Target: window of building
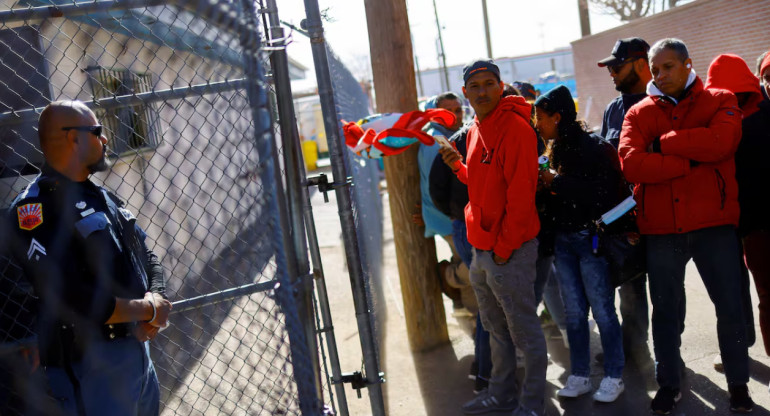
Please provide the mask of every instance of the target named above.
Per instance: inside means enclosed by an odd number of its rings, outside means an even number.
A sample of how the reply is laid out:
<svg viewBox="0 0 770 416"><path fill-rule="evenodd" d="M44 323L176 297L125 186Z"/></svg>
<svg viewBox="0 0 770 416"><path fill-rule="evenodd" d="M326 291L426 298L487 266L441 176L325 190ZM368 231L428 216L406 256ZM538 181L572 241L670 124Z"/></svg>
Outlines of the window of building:
<svg viewBox="0 0 770 416"><path fill-rule="evenodd" d="M105 134L109 142L109 147L118 155L130 154L139 151L154 149L158 145L159 133L159 116L153 105L141 103L141 104L117 107L107 106L101 108L97 106L94 110L98 118L105 127ZM149 92L152 88L152 79L150 73L136 73L123 69L107 69L100 67L89 67L87 70L95 99Z"/></svg>

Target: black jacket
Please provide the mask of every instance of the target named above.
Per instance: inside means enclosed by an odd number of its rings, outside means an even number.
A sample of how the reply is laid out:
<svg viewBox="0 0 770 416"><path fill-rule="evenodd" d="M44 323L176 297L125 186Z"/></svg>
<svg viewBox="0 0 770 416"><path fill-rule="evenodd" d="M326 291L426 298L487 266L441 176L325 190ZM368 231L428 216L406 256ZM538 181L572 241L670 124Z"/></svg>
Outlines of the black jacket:
<svg viewBox="0 0 770 416"><path fill-rule="evenodd" d="M738 196L740 208L740 221L739 230L744 235L749 232L759 230L770 230L770 215L764 201L770 181L770 172L767 167L770 150L770 99L766 97L759 105L759 110L743 120L743 134L735 155L736 177L739 189Z"/></svg>
<svg viewBox="0 0 770 416"><path fill-rule="evenodd" d="M469 200L467 186L461 182L451 170L443 161L441 154L438 154L432 165L429 178L429 192L435 206L443 213L453 220L465 220L464 210ZM467 155L467 150L466 137L471 124L467 124L455 133L449 140L454 142L457 149L465 159Z"/></svg>
<svg viewBox="0 0 770 416"><path fill-rule="evenodd" d="M617 152L611 144L597 135L585 132L575 124L564 137L556 141L552 148L551 166L557 171L550 188L553 195L549 207L555 229L560 232L573 232L591 228L594 221L600 218L602 214L611 209L625 198L629 192L625 189L618 158Z"/></svg>
<svg viewBox="0 0 770 416"><path fill-rule="evenodd" d="M164 294L165 290L162 268L158 259L144 244L145 234L136 224L133 216L116 197L90 181L74 182L45 165L43 171L22 193L12 205L8 220L11 258L20 266L40 300L38 330L42 362L57 364L61 358L62 326L71 327L75 342L81 348L85 348L93 337L101 337L106 321L114 311L116 298L142 299L146 291Z"/></svg>

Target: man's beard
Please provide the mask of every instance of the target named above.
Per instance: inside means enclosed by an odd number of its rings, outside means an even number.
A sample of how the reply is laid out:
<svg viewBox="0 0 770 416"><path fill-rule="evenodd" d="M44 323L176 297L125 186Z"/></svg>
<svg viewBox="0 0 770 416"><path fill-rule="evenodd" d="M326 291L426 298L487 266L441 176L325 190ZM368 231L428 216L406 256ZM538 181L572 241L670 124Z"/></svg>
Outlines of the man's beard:
<svg viewBox="0 0 770 416"><path fill-rule="evenodd" d="M620 92L626 94L630 92L631 88L635 86L639 82L640 78L636 71L632 68L628 75L615 86L615 89Z"/></svg>
<svg viewBox="0 0 770 416"><path fill-rule="evenodd" d="M110 165L106 157L107 149L106 144L103 148L103 152L101 158L97 161L87 166L87 168L91 174L108 170Z"/></svg>

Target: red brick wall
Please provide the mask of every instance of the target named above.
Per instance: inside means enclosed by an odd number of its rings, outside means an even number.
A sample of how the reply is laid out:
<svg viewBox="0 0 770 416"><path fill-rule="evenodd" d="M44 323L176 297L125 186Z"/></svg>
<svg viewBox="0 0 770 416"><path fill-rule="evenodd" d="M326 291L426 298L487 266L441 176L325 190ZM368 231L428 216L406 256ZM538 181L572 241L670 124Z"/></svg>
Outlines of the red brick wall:
<svg viewBox="0 0 770 416"><path fill-rule="evenodd" d="M757 56L770 49L770 0L699 0L655 15L633 21L625 25L572 42L573 55L580 108L579 117L586 119L591 127L600 126L604 109L611 100L618 95L606 69L598 67L596 62L610 55L613 46L617 39L636 36L643 38L651 45L660 38L675 37L681 39L687 44L695 71L705 81L709 64L719 54L734 53L745 59L754 73Z"/></svg>

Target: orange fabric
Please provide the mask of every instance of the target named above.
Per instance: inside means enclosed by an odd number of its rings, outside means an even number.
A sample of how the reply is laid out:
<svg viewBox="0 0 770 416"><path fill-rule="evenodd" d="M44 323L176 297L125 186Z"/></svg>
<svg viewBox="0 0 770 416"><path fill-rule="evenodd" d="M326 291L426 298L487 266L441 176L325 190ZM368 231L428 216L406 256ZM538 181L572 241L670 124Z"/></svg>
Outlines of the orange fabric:
<svg viewBox="0 0 770 416"><path fill-rule="evenodd" d="M460 166L456 173L459 179L468 185L469 202L465 209L468 241L477 249L490 250L502 258L507 258L525 242L537 236L540 226L535 204L535 193L538 179L537 148L537 138L529 123L531 107L521 96L509 96L502 99L495 109L480 122L476 119L467 136L468 150L466 163Z"/></svg>
<svg viewBox="0 0 770 416"><path fill-rule="evenodd" d="M634 196L638 205L637 223L642 234L664 234L683 233L704 228L727 224L738 225L739 213L737 184L735 178L734 154L741 136L741 113L734 95L719 89L704 89L702 82L698 77L687 94L677 105L659 96L649 96L631 108L625 116L620 140L619 151L623 173L628 181L635 184ZM660 153L648 152L649 145L660 137ZM691 168L691 161L699 162Z"/></svg>
<svg viewBox="0 0 770 416"><path fill-rule="evenodd" d="M709 67L705 89L726 89L734 94L741 93L751 93L751 96L742 108L744 118L749 116L759 110L758 105L763 99L759 83L759 79L753 74L747 64L741 57L731 54L724 54L716 57Z"/></svg>

